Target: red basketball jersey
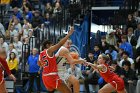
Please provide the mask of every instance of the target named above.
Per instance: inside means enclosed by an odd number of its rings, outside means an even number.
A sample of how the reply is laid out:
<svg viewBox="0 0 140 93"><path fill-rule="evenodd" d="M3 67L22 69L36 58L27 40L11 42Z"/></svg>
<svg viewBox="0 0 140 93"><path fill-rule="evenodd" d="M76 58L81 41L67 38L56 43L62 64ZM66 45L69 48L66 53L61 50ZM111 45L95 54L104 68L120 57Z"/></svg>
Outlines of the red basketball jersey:
<svg viewBox="0 0 140 93"><path fill-rule="evenodd" d="M101 77L103 77L104 80L108 83L112 82L114 79L113 79L115 75L116 77L116 75L112 70L111 72L107 64L104 64L105 68L106 66L106 71L102 72L103 71L99 70Z"/></svg>
<svg viewBox="0 0 140 93"><path fill-rule="evenodd" d="M47 50L45 50L41 52L39 57L39 61L41 61L43 65L43 74L46 74L54 72L58 72L57 67L56 57L54 55L51 57L47 54Z"/></svg>
<svg viewBox="0 0 140 93"><path fill-rule="evenodd" d="M3 71L1 67L0 68L0 83L2 81L3 77Z"/></svg>

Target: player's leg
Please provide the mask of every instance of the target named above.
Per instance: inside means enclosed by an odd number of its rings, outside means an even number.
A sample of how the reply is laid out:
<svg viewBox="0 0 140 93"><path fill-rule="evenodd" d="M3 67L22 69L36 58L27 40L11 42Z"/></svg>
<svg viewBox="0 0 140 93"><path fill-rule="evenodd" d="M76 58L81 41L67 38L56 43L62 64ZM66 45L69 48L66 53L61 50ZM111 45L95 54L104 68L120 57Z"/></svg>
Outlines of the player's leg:
<svg viewBox="0 0 140 93"><path fill-rule="evenodd" d="M99 93L110 93L116 90L110 83L108 83L102 87L98 92Z"/></svg>
<svg viewBox="0 0 140 93"><path fill-rule="evenodd" d="M70 83L73 87L73 89L74 93L79 93L80 91L80 86L79 81L74 75L70 75L68 79L68 83Z"/></svg>
<svg viewBox="0 0 140 93"><path fill-rule="evenodd" d="M57 88L57 90L61 92L62 93L72 93L70 89L71 88L67 88L69 87L63 82L61 82L61 83Z"/></svg>
<svg viewBox="0 0 140 93"><path fill-rule="evenodd" d="M8 93L6 89L5 81L3 81L0 85L0 93Z"/></svg>

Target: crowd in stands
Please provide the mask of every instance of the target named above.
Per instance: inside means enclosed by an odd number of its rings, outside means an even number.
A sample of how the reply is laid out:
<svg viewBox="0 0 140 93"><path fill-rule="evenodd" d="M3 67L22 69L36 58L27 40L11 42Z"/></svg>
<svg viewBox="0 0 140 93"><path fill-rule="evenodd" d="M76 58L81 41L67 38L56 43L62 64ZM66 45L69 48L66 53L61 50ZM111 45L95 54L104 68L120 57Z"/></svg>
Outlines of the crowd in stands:
<svg viewBox="0 0 140 93"><path fill-rule="evenodd" d="M12 7L13 14L12 14L9 19L9 23L8 21L4 27L2 23L0 23L1 38L0 36L0 47L4 49L6 49L5 50L7 54L7 59L6 59L9 67L12 73L13 74L18 78L19 68L20 70L22 69L21 65L23 61L24 60L26 61L26 65L29 65L29 69L28 71L30 75L29 78L30 83L29 84L29 88L28 92L30 93L32 91L30 90L33 85L34 79L37 78L38 91L40 91L40 70L38 64L37 66L37 61L39 57L40 48L36 43L37 39L33 38L37 36L38 36L38 32L36 31L39 27L41 30L39 31L41 31L56 22L61 23L63 19L62 15L63 7L66 5L61 1L66 1L64 0L49 0L43 1L43 9L41 6L41 10L36 9L32 3L31 4L31 0L23 0L23 2L17 2L22 0L12 0L12 4L7 4L6 8L9 9L8 7ZM138 11L137 11L132 14L128 14L128 18L126 19L126 23L125 28L119 28L119 27L114 30L110 30L107 34L101 37L93 47L95 48L87 53L87 61L93 63L97 63L98 56L102 53L104 53L110 57L110 60L108 64L112 67L114 72L124 79L126 89L127 89L128 93L134 93L134 90L136 93L140 93L140 88L139 90L140 84L140 49L140 16L138 15ZM80 66L71 65L68 70L68 73L74 75L80 82L81 78L84 82L85 88L86 93L90 93L89 84L94 85L99 85L99 89L100 88L106 83L100 76L97 71L87 66L82 72ZM42 36L40 37L42 41ZM45 32L43 33L47 33L49 32Z"/></svg>

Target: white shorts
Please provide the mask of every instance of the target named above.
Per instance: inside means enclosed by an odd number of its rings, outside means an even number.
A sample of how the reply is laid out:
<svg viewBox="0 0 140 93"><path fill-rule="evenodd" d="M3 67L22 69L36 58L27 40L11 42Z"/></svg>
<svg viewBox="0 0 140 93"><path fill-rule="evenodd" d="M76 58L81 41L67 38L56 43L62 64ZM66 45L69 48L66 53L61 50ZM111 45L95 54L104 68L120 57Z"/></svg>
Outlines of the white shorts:
<svg viewBox="0 0 140 93"><path fill-rule="evenodd" d="M59 77L64 81L67 81L70 75L71 74L64 72L66 73L62 72L58 72Z"/></svg>

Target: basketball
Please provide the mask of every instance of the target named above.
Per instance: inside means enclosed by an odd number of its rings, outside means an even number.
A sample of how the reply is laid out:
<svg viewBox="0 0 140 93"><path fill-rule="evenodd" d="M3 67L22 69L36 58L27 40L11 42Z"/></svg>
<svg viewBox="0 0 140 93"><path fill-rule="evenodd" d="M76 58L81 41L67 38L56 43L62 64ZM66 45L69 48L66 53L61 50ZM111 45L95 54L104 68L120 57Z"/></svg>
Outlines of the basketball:
<svg viewBox="0 0 140 93"><path fill-rule="evenodd" d="M79 54L75 52L70 52L70 56L71 55L73 59L79 59Z"/></svg>

